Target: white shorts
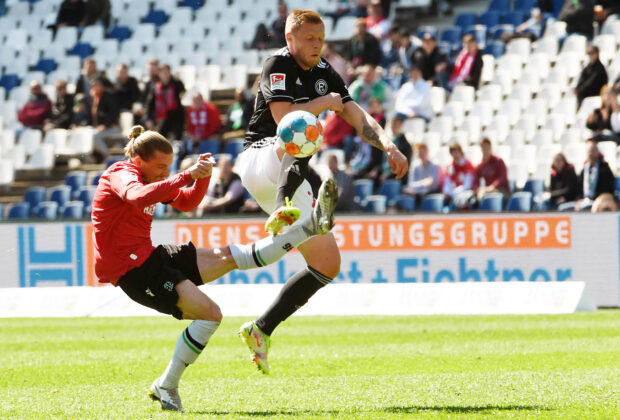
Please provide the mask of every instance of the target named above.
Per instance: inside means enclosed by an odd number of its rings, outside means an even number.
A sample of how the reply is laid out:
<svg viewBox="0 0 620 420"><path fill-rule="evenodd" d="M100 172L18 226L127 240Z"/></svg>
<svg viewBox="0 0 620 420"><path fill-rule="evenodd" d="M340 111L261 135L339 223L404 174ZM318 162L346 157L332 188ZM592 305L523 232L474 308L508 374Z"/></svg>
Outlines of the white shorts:
<svg viewBox="0 0 620 420"><path fill-rule="evenodd" d="M238 155L235 166L235 172L240 176L244 186L256 200L260 206L266 213L271 214L276 208L276 200L277 184L280 171L281 163L277 155L278 146L274 138L264 138L262 147L250 147ZM305 179L295 193L292 199L293 205L301 210L300 222L304 220L311 215L313 205L315 200L309 182Z"/></svg>

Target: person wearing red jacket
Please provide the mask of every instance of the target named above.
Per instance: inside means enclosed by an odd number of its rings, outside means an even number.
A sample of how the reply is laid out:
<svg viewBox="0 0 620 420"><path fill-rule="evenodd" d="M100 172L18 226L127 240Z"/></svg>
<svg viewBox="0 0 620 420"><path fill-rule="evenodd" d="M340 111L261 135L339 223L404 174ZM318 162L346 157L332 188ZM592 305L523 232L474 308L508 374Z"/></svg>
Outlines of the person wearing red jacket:
<svg viewBox="0 0 620 420"><path fill-rule="evenodd" d="M480 145L482 153L482 161L476 166L475 171L476 174L475 185L479 202L486 193L499 192L508 197L510 190L507 174L507 169L503 160L492 153L492 145L490 140L485 137L480 141Z"/></svg>
<svg viewBox="0 0 620 420"><path fill-rule="evenodd" d="M320 232L319 223L322 211L333 217L333 212L317 204L310 218L281 235L267 237L247 245L234 244L216 249L196 248L193 244L153 246L150 235L155 206L159 202L167 203L182 211L193 211L204 197L208 186L214 161L210 154L202 154L196 163L186 170L169 177L169 169L174 157L172 144L159 133L134 126L131 131L125 150L128 160L113 164L102 174L93 200L92 214L95 272L99 282L112 284L119 287L133 300L143 305L179 319L195 320L179 335L172 358L163 374L152 383L150 397L161 402L163 410L184 411L178 392L179 380L187 366L195 361L220 323L222 316L219 306L197 287L212 281L235 269L257 268L277 261L289 251ZM193 181L192 187L181 188Z"/></svg>
<svg viewBox="0 0 620 420"><path fill-rule="evenodd" d="M18 113L18 120L26 127L36 129L42 129L45 119L49 117L51 113L51 102L47 96L42 90L41 86L38 81L31 81L30 86L31 96L28 101Z"/></svg>
<svg viewBox="0 0 620 420"><path fill-rule="evenodd" d="M192 100L192 105L188 109L186 113L186 120L187 132L189 139L195 147L201 141L207 139L215 134L220 130L221 124L221 115L216 106L212 103L204 101L203 97L201 93L194 93Z"/></svg>
<svg viewBox="0 0 620 420"><path fill-rule="evenodd" d="M446 167L444 182L442 191L446 196L452 200L452 205L454 208L463 209L471 206L475 201L475 197L473 191L475 176L475 169L469 160L465 158L462 148L456 141L449 145L449 151L454 161Z"/></svg>

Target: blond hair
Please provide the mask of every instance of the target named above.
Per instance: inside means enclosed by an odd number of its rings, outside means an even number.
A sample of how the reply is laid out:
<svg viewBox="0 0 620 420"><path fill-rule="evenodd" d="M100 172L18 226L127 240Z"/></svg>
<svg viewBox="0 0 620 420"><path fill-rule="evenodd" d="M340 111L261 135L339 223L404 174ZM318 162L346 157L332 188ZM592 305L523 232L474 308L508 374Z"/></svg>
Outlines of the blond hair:
<svg viewBox="0 0 620 420"><path fill-rule="evenodd" d="M129 140L125 147L125 156L131 161L137 156L139 156L146 161L150 159L156 151L159 151L166 154L173 154L173 149L171 143L163 136L157 132L148 130L146 132L143 127L138 125L132 127L128 136Z"/></svg>
<svg viewBox="0 0 620 420"><path fill-rule="evenodd" d="M294 9L287 17L285 27L285 34L291 33L296 31L303 23L320 24L324 24L320 15L316 12L312 10L302 9Z"/></svg>

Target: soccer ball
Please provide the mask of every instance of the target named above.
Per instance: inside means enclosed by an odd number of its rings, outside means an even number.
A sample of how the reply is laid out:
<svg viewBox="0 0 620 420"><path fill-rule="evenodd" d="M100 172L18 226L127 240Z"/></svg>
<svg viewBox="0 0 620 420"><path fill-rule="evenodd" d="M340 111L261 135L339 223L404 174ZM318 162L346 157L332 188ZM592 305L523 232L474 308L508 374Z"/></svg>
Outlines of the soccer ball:
<svg viewBox="0 0 620 420"><path fill-rule="evenodd" d="M323 127L317 118L310 112L300 110L288 113L283 117L278 125L277 132L277 136L279 144L288 154L298 158L304 158L312 155L318 150L322 143L323 137Z"/></svg>

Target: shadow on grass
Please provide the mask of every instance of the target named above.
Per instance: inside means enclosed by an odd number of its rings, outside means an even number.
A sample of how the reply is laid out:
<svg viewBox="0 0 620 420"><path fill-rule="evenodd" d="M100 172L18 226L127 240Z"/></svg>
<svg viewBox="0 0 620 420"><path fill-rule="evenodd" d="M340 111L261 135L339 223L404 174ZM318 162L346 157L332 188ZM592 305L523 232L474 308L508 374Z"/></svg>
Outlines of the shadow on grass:
<svg viewBox="0 0 620 420"><path fill-rule="evenodd" d="M386 413L401 414L411 414L425 412L450 413L475 413L491 411L545 411L550 409L542 406L520 405L485 405L483 406L396 406L379 408L374 410L364 410L360 412L375 412L382 411ZM220 416L230 415L263 417L280 416L334 416L347 413L339 410L315 410L307 409L303 410L289 409L282 409L283 410L251 411L225 411L215 410L191 411L192 414Z"/></svg>

